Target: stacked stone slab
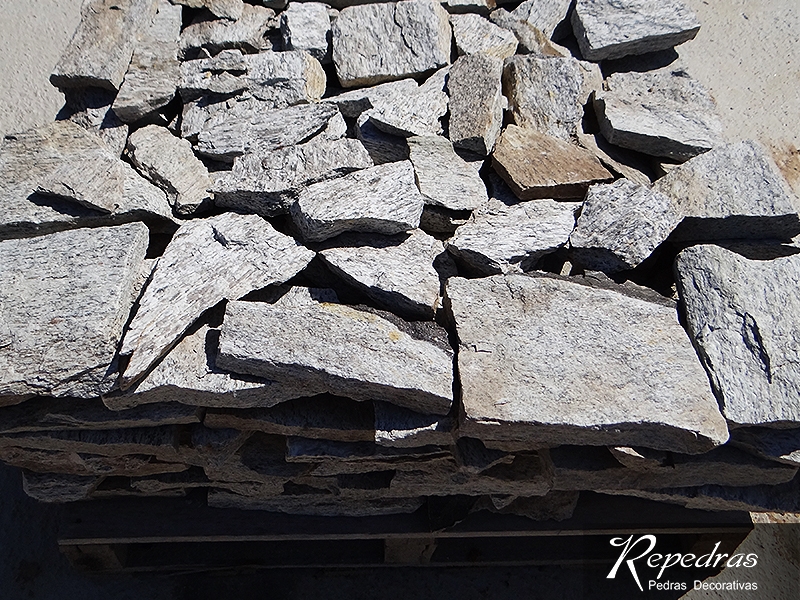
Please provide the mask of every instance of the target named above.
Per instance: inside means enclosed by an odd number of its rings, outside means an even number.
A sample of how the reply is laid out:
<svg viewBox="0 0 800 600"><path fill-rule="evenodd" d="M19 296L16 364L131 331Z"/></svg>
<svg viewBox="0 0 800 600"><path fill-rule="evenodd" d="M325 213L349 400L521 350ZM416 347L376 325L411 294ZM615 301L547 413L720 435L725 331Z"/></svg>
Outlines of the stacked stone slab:
<svg viewBox="0 0 800 600"><path fill-rule="evenodd" d="M435 1L290 3L277 9L234 0L94 0L51 80L65 91L66 106L55 124L6 137L0 152L0 460L23 469L25 491L44 502L63 502L124 496L195 496L212 506L328 516L367 516L422 511L432 497L470 498L472 508L545 519L568 519L582 491L635 496L711 510L797 510L800 458L800 306L793 291L800 282L797 203L764 149L752 142L724 143L710 95L676 64L657 71L625 72L624 61L598 67L597 62L669 48L694 36L697 22L678 1L530 0L509 13L488 0ZM583 61L553 43L572 25Z"/></svg>

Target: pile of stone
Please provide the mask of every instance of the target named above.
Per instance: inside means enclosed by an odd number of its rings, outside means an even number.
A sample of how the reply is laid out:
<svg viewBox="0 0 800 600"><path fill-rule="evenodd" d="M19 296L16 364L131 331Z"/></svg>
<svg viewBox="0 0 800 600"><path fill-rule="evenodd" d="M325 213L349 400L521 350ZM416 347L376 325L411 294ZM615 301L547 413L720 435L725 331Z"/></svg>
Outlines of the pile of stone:
<svg viewBox="0 0 800 600"><path fill-rule="evenodd" d="M169 496L206 493L208 505L319 515L374 515L417 511L431 496L470 498L474 508L560 519L569 516L581 491L630 495L711 510L798 510L800 501L800 260L798 203L765 150L753 142L725 143L712 96L675 62L674 46L694 38L700 23L678 0L527 0L509 12L489 0L407 0L374 4L223 0L88 0L81 24L50 78L67 99L56 123L5 137L0 154L0 460L23 469L25 491L39 500L62 502L122 495Z"/></svg>

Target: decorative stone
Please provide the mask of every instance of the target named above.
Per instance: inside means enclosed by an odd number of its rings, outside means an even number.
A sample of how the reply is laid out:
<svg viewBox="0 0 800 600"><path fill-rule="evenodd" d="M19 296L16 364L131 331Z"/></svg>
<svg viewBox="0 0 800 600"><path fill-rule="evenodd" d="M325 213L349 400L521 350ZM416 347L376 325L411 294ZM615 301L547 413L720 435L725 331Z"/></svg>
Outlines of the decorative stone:
<svg viewBox="0 0 800 600"><path fill-rule="evenodd" d="M369 118L369 114L365 113L358 117L355 134L367 150L376 165L404 161L409 158L409 148L405 138L385 133L376 127L373 121Z"/></svg>
<svg viewBox="0 0 800 600"><path fill-rule="evenodd" d="M477 14L458 14L449 16L453 29L453 33L459 55L479 53L480 52L503 59L513 56L516 51L518 42L513 32L501 28Z"/></svg>
<svg viewBox="0 0 800 600"><path fill-rule="evenodd" d="M417 448L429 445L436 446L449 446L453 444L455 424L454 419L449 416L426 415L416 412L388 403L375 401L374 406L374 442L380 446L399 448Z"/></svg>
<svg viewBox="0 0 800 600"><path fill-rule="evenodd" d="M527 0L510 13L518 18L526 21L539 30L548 38L552 37L558 25L565 20L569 12L573 0Z"/></svg>
<svg viewBox="0 0 800 600"><path fill-rule="evenodd" d="M272 9L245 3L243 9L241 17L234 21L225 19L213 20L204 20L200 19L184 28L181 34L179 42L179 58L184 59L189 58L196 54L200 49L204 49L212 54L216 54L221 50L235 48L243 49L252 52L258 52L268 47L265 38L265 33L275 25L275 13Z"/></svg>
<svg viewBox="0 0 800 600"><path fill-rule="evenodd" d="M60 503L78 501L87 499L103 479L95 476L80 476L34 473L30 471L23 471L23 489L27 495L36 500L47 503Z"/></svg>
<svg viewBox="0 0 800 600"><path fill-rule="evenodd" d="M283 40L284 50L304 50L324 64L331 63L331 50L329 44L331 37L331 18L329 14L330 6L317 2L291 2L280 17L280 27Z"/></svg>
<svg viewBox="0 0 800 600"><path fill-rule="evenodd" d="M518 41L517 54L532 54L540 56L561 57L571 56L568 50L551 42L548 36L525 19L499 7L490 14L490 20L495 24L514 33ZM523 4L529 6L527 2Z"/></svg>
<svg viewBox="0 0 800 600"><path fill-rule="evenodd" d="M580 145L594 153L601 163L613 173L624 177L637 184L649 187L656 177L651 164L647 157L626 149L611 145L601 134L585 134L578 131L577 138Z"/></svg>
<svg viewBox="0 0 800 600"><path fill-rule="evenodd" d="M128 125L122 122L111 107L116 97L114 92L97 88L74 88L62 90L65 98L65 104L56 116L56 120L69 120L92 132L97 133L115 156L119 157L122 153L126 144L129 130Z"/></svg>
<svg viewBox="0 0 800 600"><path fill-rule="evenodd" d="M151 476L166 473L179 473L188 469L188 465L172 462L163 462L152 456L146 455L105 456L83 453L41 450L11 447L0 447L0 460L11 466L35 472L54 473L77 476L105 476L134 477Z"/></svg>
<svg viewBox="0 0 800 600"><path fill-rule="evenodd" d="M399 101L404 97L414 94L418 88L417 82L409 78L380 84L375 86L351 90L323 99L323 102L335 102L343 115L349 118L357 118L363 113L372 108L377 108L384 105L391 105Z"/></svg>
<svg viewBox="0 0 800 600"><path fill-rule="evenodd" d="M482 54L460 56L451 67L448 83L450 102L449 136L454 146L469 150L485 156L491 153L501 129L506 101L502 93L502 81L503 63L501 59Z"/></svg>
<svg viewBox="0 0 800 600"><path fill-rule="evenodd" d="M800 429L787 429L781 430L762 428L741 428L732 430L730 445L737 447L762 458L793 466L800 466Z"/></svg>
<svg viewBox="0 0 800 600"><path fill-rule="evenodd" d="M444 90L450 68L445 68L436 72L417 89L412 92L394 97L391 102L383 102L366 113L371 121L377 128L386 133L400 136L423 135L437 135L443 132L440 120L447 112L448 102L448 97Z"/></svg>

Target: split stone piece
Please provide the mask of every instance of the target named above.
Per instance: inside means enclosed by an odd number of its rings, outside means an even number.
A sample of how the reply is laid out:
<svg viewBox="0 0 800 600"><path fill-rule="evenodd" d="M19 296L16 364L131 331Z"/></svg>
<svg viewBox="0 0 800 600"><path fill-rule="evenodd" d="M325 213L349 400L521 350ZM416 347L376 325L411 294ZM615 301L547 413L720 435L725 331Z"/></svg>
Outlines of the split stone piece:
<svg viewBox="0 0 800 600"><path fill-rule="evenodd" d="M417 228L424 204L424 199L416 186L412 164L408 161L380 165L355 172L340 178L311 185L301 191L297 201L291 208L292 217L305 241L319 242L349 231L390 235Z"/></svg>
<svg viewBox="0 0 800 600"><path fill-rule="evenodd" d="M326 462L353 463L382 463L386 468L396 463L402 463L416 459L421 462L450 455L450 450L433 447L405 448L390 448L379 446L371 442L339 442L298 437L288 437L287 442L286 461L293 462L326 463ZM319 471L315 470L314 475Z"/></svg>
<svg viewBox="0 0 800 600"><path fill-rule="evenodd" d="M448 83L450 116L449 127L449 136L454 146L469 150L485 156L491 153L502 127L503 112L506 107L506 100L502 93L502 81L503 63L501 59L482 54L460 56L451 67Z"/></svg>
<svg viewBox="0 0 800 600"><path fill-rule="evenodd" d="M23 471L23 489L28 496L41 502L50 503L60 503L78 501L87 499L103 479L95 476L80 476L34 473L30 471Z"/></svg>
<svg viewBox="0 0 800 600"><path fill-rule="evenodd" d="M556 30L557 26L566 19L573 0L526 0L511 13L516 17L524 20L542 32L547 38L551 38Z"/></svg>
<svg viewBox="0 0 800 600"><path fill-rule="evenodd" d="M177 214L182 215L190 215L204 208L210 203L209 192L211 184L207 169L194 154L190 142L173 136L166 128L150 125L133 133L128 140L127 153L136 168L145 176L165 191Z"/></svg>
<svg viewBox="0 0 800 600"><path fill-rule="evenodd" d="M542 57L529 55L513 57L507 61L504 71L504 88L515 123L519 126L532 129L568 141L574 138L580 129L584 113L583 107L593 90L601 86L602 76L597 66L568 57Z"/></svg>
<svg viewBox="0 0 800 600"><path fill-rule="evenodd" d="M319 255L332 270L347 282L361 289L380 306L408 319L433 319L439 298L440 284L439 276L434 266L437 257L444 252L443 243L416 228L409 233L391 237L366 234L358 235L346 235L336 239L336 247L320 250Z"/></svg>
<svg viewBox="0 0 800 600"><path fill-rule="evenodd" d="M370 87L351 90L323 99L323 102L335 102L343 115L349 118L357 118L363 113L372 108L376 108L385 105L391 105L397 102L402 98L413 94L417 91L418 86L415 80L409 78L384 83Z"/></svg>
<svg viewBox="0 0 800 600"><path fill-rule="evenodd" d="M244 4L241 17L234 21L225 19L211 20L199 20L185 27L181 34L179 42L179 58L185 59L203 48L213 54L225 49L239 48L252 52L258 52L268 47L265 38L265 33L275 25L275 12L271 9L250 4Z"/></svg>
<svg viewBox="0 0 800 600"><path fill-rule="evenodd" d="M750 260L730 250L716 246L704 245L690 247L679 254L676 260L677 283L685 309L688 329L721 402L723 413L729 421L738 425L796 427L800 424L800 334L800 300L794 292L795 283L800 282L800 254L769 260Z"/></svg>
<svg viewBox="0 0 800 600"><path fill-rule="evenodd" d="M417 448L425 446L449 446L453 444L455 424L454 419L450 416L427 415L412 411L389 403L376 401L374 405L374 440L377 445L396 448Z"/></svg>
<svg viewBox="0 0 800 600"><path fill-rule="evenodd" d="M148 230L144 224L136 223L122 226L61 232L35 238L0 242L0 272L4 283L0 292L0 397L40 395L63 397L92 398L108 392L114 384L115 357L122 331L138 292L136 282L143 265L148 243Z"/></svg>
<svg viewBox="0 0 800 600"><path fill-rule="evenodd" d="M245 9L245 3L241 0L169 0L174 4L196 9L207 9L214 15L219 18L229 19L235 21L241 18Z"/></svg>
<svg viewBox="0 0 800 600"><path fill-rule="evenodd" d="M363 113L357 120L355 135L367 150L376 165L403 161L409 159L409 148L405 138L385 133L376 127L368 113Z"/></svg>
<svg viewBox="0 0 800 600"><path fill-rule="evenodd" d="M453 210L473 210L488 200L486 188L476 168L456 153L452 143L446 138L439 136L415 136L407 140L410 153L409 157L413 165L417 184L427 203Z"/></svg>
<svg viewBox="0 0 800 600"><path fill-rule="evenodd" d="M360 141L352 139L322 140L315 139L304 144L277 149L268 153L249 154L236 158L232 170L218 173L212 186L216 206L247 210L266 217L287 213L299 190L304 186L338 177L357 170L372 167L373 161Z"/></svg>
<svg viewBox="0 0 800 600"><path fill-rule="evenodd" d="M331 63L331 51L330 47L331 31L331 18L329 14L330 6L317 2L290 2L286 10L281 13L280 20L280 27L283 40L284 50L303 50L309 53L323 64Z"/></svg>
<svg viewBox="0 0 800 600"><path fill-rule="evenodd" d="M523 18L502 8L492 11L490 18L493 23L514 33L518 41L517 54L532 54L540 56L561 57L571 56L568 50L551 42L548 36L535 26Z"/></svg>
<svg viewBox="0 0 800 600"><path fill-rule="evenodd" d="M364 517L412 513L419 509L423 503L423 498L384 498L362 499L343 498L331 495L307 495L279 496L271 498L250 497L213 489L208 494L208 506L213 507L246 510L259 510L282 513L328 517Z"/></svg>
<svg viewBox="0 0 800 600"><path fill-rule="evenodd" d="M674 234L674 239L697 241L743 238L758 239L788 239L800 233L800 223L793 195L782 175L764 149L757 142L745 141L719 147L694 158L673 169L654 185L654 189L671 197L677 201L685 217Z"/></svg>
<svg viewBox="0 0 800 600"><path fill-rule="evenodd" d="M177 58L178 44L182 20L182 10L180 6L174 6L165 0L160 0L157 14L151 24L140 33L133 56L118 94L112 106L114 113L124 122L133 123L166 106L174 98L180 79L180 66Z"/></svg>
<svg viewBox="0 0 800 600"><path fill-rule="evenodd" d="M594 153L601 163L612 172L635 183L649 187L656 176L649 158L633 151L611 145L600 133L592 134L586 134L579 131L576 136L581 146Z"/></svg>
<svg viewBox="0 0 800 600"><path fill-rule="evenodd" d="M224 214L187 223L177 231L159 260L139 303L139 307L125 335L121 353L130 358L120 386L125 389L138 380L173 346L203 312L224 299L237 299L253 290L286 281L306 266L313 256L312 252L297 244L293 239L278 232L258 215Z"/></svg>
<svg viewBox="0 0 800 600"><path fill-rule="evenodd" d="M518 43L514 33L506 29L501 28L477 14L458 14L449 16L453 29L453 33L459 55L479 53L483 53L503 59L515 55Z"/></svg>
<svg viewBox="0 0 800 600"><path fill-rule="evenodd" d="M97 87L117 91L122 82L131 60L137 41L137 36L150 25L158 9L159 0L91 0L84 4L81 10L81 21L50 77L50 82L55 86L61 88L86 87Z"/></svg>
<svg viewBox="0 0 800 600"><path fill-rule="evenodd" d="M699 30L700 23L694 13L680 0L577 0L571 19L572 27L582 55L586 60L597 61L611 59L668 49L693 39Z"/></svg>
<svg viewBox="0 0 800 600"><path fill-rule="evenodd" d="M451 277L445 293L454 318L459 340L458 364L462 388L464 411L460 428L461 434L488 440L525 441L532 444L637 445L692 454L704 452L728 440L728 432L697 356L679 323L675 308L629 296L612 289L597 288L550 276L511 275L469 280Z"/></svg>
<svg viewBox="0 0 800 600"><path fill-rule="evenodd" d="M644 73L634 72L613 74L605 82L603 90L595 94L594 105L601 132L607 140L613 144L650 155L680 160L685 160L724 143L722 132L722 123L717 113L713 98L703 86L684 72L665 70Z"/></svg>
<svg viewBox="0 0 800 600"><path fill-rule="evenodd" d="M59 451L40 450L27 448L6 447L0 449L0 460L9 465L35 472L54 473L82 476L109 476L132 477L150 476L166 473L178 473L188 469L188 465L172 462L163 462L149 455L102 456L93 454Z"/></svg>
<svg viewBox="0 0 800 600"><path fill-rule="evenodd" d="M612 273L635 268L651 255L656 248L667 238L683 218L677 203L672 199L663 194L625 179L621 179L611 184L592 185L589 189L575 230L570 237L571 253L577 262L587 268Z"/></svg>
<svg viewBox="0 0 800 600"><path fill-rule="evenodd" d="M604 168L593 154L582 148L532 129L526 129L510 124L498 141L493 157L493 164L498 174L506 181L518 198L525 200L539 198L583 198L590 184L613 180L613 176Z"/></svg>
<svg viewBox="0 0 800 600"><path fill-rule="evenodd" d="M800 429L793 429L779 430L763 428L741 428L732 430L730 444L762 458L767 459L794 466L800 466Z"/></svg>
<svg viewBox="0 0 800 600"><path fill-rule="evenodd" d="M333 60L342 87L368 85L415 75L449 64L451 41L451 31L447 13L438 2L431 0L407 0L394 3L369 4L349 7L342 10L332 27Z"/></svg>
<svg viewBox="0 0 800 600"><path fill-rule="evenodd" d="M392 101L380 103L377 107L370 110L367 114L376 127L386 133L400 136L423 135L437 135L443 132L440 120L447 112L448 106L448 97L444 90L450 68L444 68L436 72L417 89L412 92L394 97Z"/></svg>
<svg viewBox="0 0 800 600"><path fill-rule="evenodd" d="M115 156L119 157L122 153L126 144L129 130L128 125L121 120L111 108L116 97L115 92L98 88L73 88L63 90L65 101L64 105L56 116L56 120L70 120L87 130L98 134Z"/></svg>
<svg viewBox="0 0 800 600"><path fill-rule="evenodd" d="M452 403L452 358L448 345L439 338L418 340L378 315L335 304L319 304L290 309L258 303L233 302L228 304L223 325L217 364L231 371L290 382L294 385L324 386L330 394L347 396L355 400L370 400L376 398L415 410L437 414L447 414ZM271 339L271 344L264 344L263 339Z"/></svg>
<svg viewBox="0 0 800 600"><path fill-rule="evenodd" d="M575 202L561 202L545 199L508 206L497 199L493 199L475 211L467 223L456 230L455 234L447 243L447 250L472 270L481 275L488 275L532 269L539 259L565 245L575 225L575 215L582 205Z"/></svg>

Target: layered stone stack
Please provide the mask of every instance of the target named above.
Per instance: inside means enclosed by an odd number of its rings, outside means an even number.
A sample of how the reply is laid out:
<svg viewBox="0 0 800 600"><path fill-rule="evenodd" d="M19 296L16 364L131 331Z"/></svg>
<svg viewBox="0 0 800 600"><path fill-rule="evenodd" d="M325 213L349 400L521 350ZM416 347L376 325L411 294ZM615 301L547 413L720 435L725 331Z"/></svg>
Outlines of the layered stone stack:
<svg viewBox="0 0 800 600"><path fill-rule="evenodd" d="M67 103L54 124L5 137L0 159L0 460L23 469L25 490L39 500L62 502L122 495L176 496L201 487L210 505L320 515L373 515L416 511L431 496L469 497L473 507L546 519L568 518L581 491L631 495L712 510L800 510L800 303L795 290L800 280L800 223L794 198L765 150L753 142L725 143L711 95L672 60L672 47L693 38L700 24L678 0L529 0L510 12L484 0L412 0L375 4L216 0L89 0L78 30L51 77Z"/></svg>

